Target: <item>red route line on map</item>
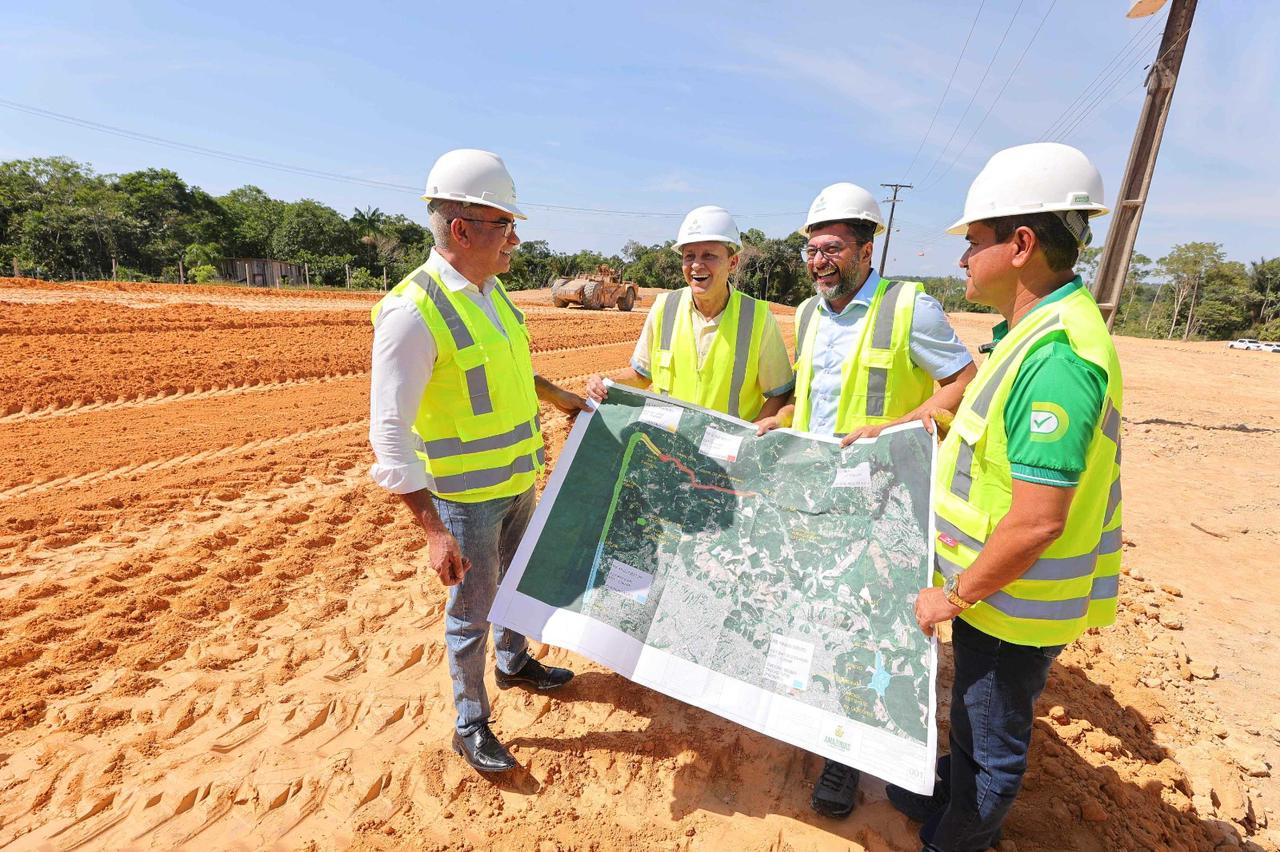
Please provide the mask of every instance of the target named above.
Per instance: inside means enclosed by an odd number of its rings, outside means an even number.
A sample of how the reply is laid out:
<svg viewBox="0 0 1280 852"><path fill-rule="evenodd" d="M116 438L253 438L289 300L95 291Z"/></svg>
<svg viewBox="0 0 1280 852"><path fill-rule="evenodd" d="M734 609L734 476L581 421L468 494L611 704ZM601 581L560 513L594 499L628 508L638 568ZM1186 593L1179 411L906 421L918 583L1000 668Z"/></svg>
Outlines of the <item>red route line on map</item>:
<svg viewBox="0 0 1280 852"><path fill-rule="evenodd" d="M760 493L749 491L738 491L708 484L700 484L697 480L695 472L674 456L663 453L651 440L647 435L639 432L639 437L648 448L662 461L672 463L690 478L691 487L700 490L710 490L742 497L760 497Z"/></svg>

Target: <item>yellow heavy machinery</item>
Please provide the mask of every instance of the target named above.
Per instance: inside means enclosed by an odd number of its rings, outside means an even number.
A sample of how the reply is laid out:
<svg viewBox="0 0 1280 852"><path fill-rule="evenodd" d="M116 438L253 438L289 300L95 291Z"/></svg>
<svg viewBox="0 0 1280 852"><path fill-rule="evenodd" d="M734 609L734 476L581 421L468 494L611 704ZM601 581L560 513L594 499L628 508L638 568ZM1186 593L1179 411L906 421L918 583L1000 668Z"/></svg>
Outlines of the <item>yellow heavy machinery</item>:
<svg viewBox="0 0 1280 852"><path fill-rule="evenodd" d="M566 307L572 304L581 304L585 309L598 310L615 306L621 311L630 311L640 299L637 282L622 280L618 272L606 264L599 264L595 272L580 277L555 279L552 285L552 300L555 307Z"/></svg>

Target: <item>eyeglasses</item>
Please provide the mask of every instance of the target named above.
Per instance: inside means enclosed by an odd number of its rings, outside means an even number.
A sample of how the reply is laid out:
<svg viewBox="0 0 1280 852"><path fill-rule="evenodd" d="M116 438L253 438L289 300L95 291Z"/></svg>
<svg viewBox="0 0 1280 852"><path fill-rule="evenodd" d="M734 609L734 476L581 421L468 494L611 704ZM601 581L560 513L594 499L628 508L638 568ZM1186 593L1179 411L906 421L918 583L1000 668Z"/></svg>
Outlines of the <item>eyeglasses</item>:
<svg viewBox="0 0 1280 852"><path fill-rule="evenodd" d="M465 217L453 217L468 222L489 224L496 227L502 229L504 237L509 237L517 227L517 223L515 219L504 219L494 220Z"/></svg>
<svg viewBox="0 0 1280 852"><path fill-rule="evenodd" d="M812 261L820 254L824 255L828 260L834 263L838 257L847 247L844 243L835 242L837 243L828 243L820 246L808 245L801 248L800 253L803 260L807 262Z"/></svg>

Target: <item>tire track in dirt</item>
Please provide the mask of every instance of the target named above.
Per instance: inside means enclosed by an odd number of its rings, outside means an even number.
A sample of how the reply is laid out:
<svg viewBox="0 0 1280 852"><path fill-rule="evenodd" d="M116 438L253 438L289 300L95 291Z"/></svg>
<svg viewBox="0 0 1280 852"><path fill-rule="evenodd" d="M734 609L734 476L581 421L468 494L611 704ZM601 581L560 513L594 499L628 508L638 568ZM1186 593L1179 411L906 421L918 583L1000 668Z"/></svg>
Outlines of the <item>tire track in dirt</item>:
<svg viewBox="0 0 1280 852"><path fill-rule="evenodd" d="M160 459L153 459L145 462L62 477L50 480L25 483L0 492L0 502L22 496L32 496L49 490L82 487L109 480L142 475L147 473L200 464L230 456L277 448L291 443L367 427L367 420L361 419L321 429L303 430L277 437L261 439L240 444L199 451L195 453Z"/></svg>
<svg viewBox="0 0 1280 852"><path fill-rule="evenodd" d="M121 373L115 384L133 403L0 421L0 442L14 450L2 490L64 478L63 485L6 498L0 513L0 729L0 844L12 849L209 847L532 848L544 842L567 848L913 848L914 829L872 791L851 820L837 824L810 817L806 797L819 760L644 689L564 652L538 647L534 653L580 674L555 696L492 690L494 727L513 749L522 768L497 781L473 774L447 747L453 711L439 625L446 595L434 579L417 574L426 557L422 536L396 498L377 489L367 478L367 337L352 375L277 382L237 391L234 342L208 335L197 348L147 355L142 366L190 356L194 367L181 379L206 389L156 403L136 400L139 372ZM1063 652L1046 689L1027 784L1007 830L1023 852L1064 848L1212 848L1218 838L1208 798L1191 805L1192 779L1161 750L1152 726L1184 732L1191 685L1176 695L1150 690L1139 681L1186 666L1157 620L1176 603L1155 584L1129 579L1119 626ZM626 365L640 318L535 308L529 311L539 372L567 386ZM1168 467L1194 460L1198 434L1174 435L1154 421L1126 445L1126 453L1169 452ZM311 361L329 345L285 330L269 361L279 369ZM1272 433L1227 433L1235 457L1262 458ZM553 465L570 428L567 419L543 405L543 422ZM78 392L91 359L46 378L50 394ZM1134 416L1200 420L1200 413L1141 409L1134 401ZM15 337L0 340L0 356L22 353ZM1110 819L1086 821L1082 809L1096 804ZM1241 783L1233 767L1221 790Z"/></svg>
<svg viewBox="0 0 1280 852"><path fill-rule="evenodd" d="M368 377L369 370L329 374L313 377L300 377L278 382L221 386L134 399L119 399L113 402L97 402L59 407L53 407L27 412L18 412L0 418L0 425L111 411L233 396L245 394L267 393L287 388L311 386L358 377Z"/></svg>

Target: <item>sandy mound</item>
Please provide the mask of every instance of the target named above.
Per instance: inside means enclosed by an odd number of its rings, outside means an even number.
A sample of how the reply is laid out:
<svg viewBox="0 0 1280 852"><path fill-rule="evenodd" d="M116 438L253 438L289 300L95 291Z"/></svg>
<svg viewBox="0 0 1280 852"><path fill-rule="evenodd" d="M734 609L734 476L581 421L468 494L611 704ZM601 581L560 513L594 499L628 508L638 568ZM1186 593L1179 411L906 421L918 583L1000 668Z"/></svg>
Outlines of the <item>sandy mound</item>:
<svg viewBox="0 0 1280 852"><path fill-rule="evenodd" d="M283 848L914 849L914 826L891 810L874 780L863 781L864 801L849 821L829 822L806 809L818 759L666 698L555 648L537 652L581 673L562 694L495 693L495 727L513 746L522 768L495 783L471 772L446 746L452 712L440 624L444 595L435 580L416 576L423 544L399 504L367 481L368 296L159 285L67 284L0 279L0 440L9 450L0 483L0 848ZM1280 651L1271 613L1280 585L1272 554L1280 502L1280 357L1201 344L1120 341L1126 372L1126 579L1119 625L1073 645L1054 668L1039 712L1031 772L1006 831L1006 850L1277 847L1277 688L1264 663ZM632 314L554 309L545 291L516 294L529 313L539 371L569 385L625 364L651 298ZM545 410L553 462L568 430L564 417ZM961 335L976 346L991 318L960 316Z"/></svg>

